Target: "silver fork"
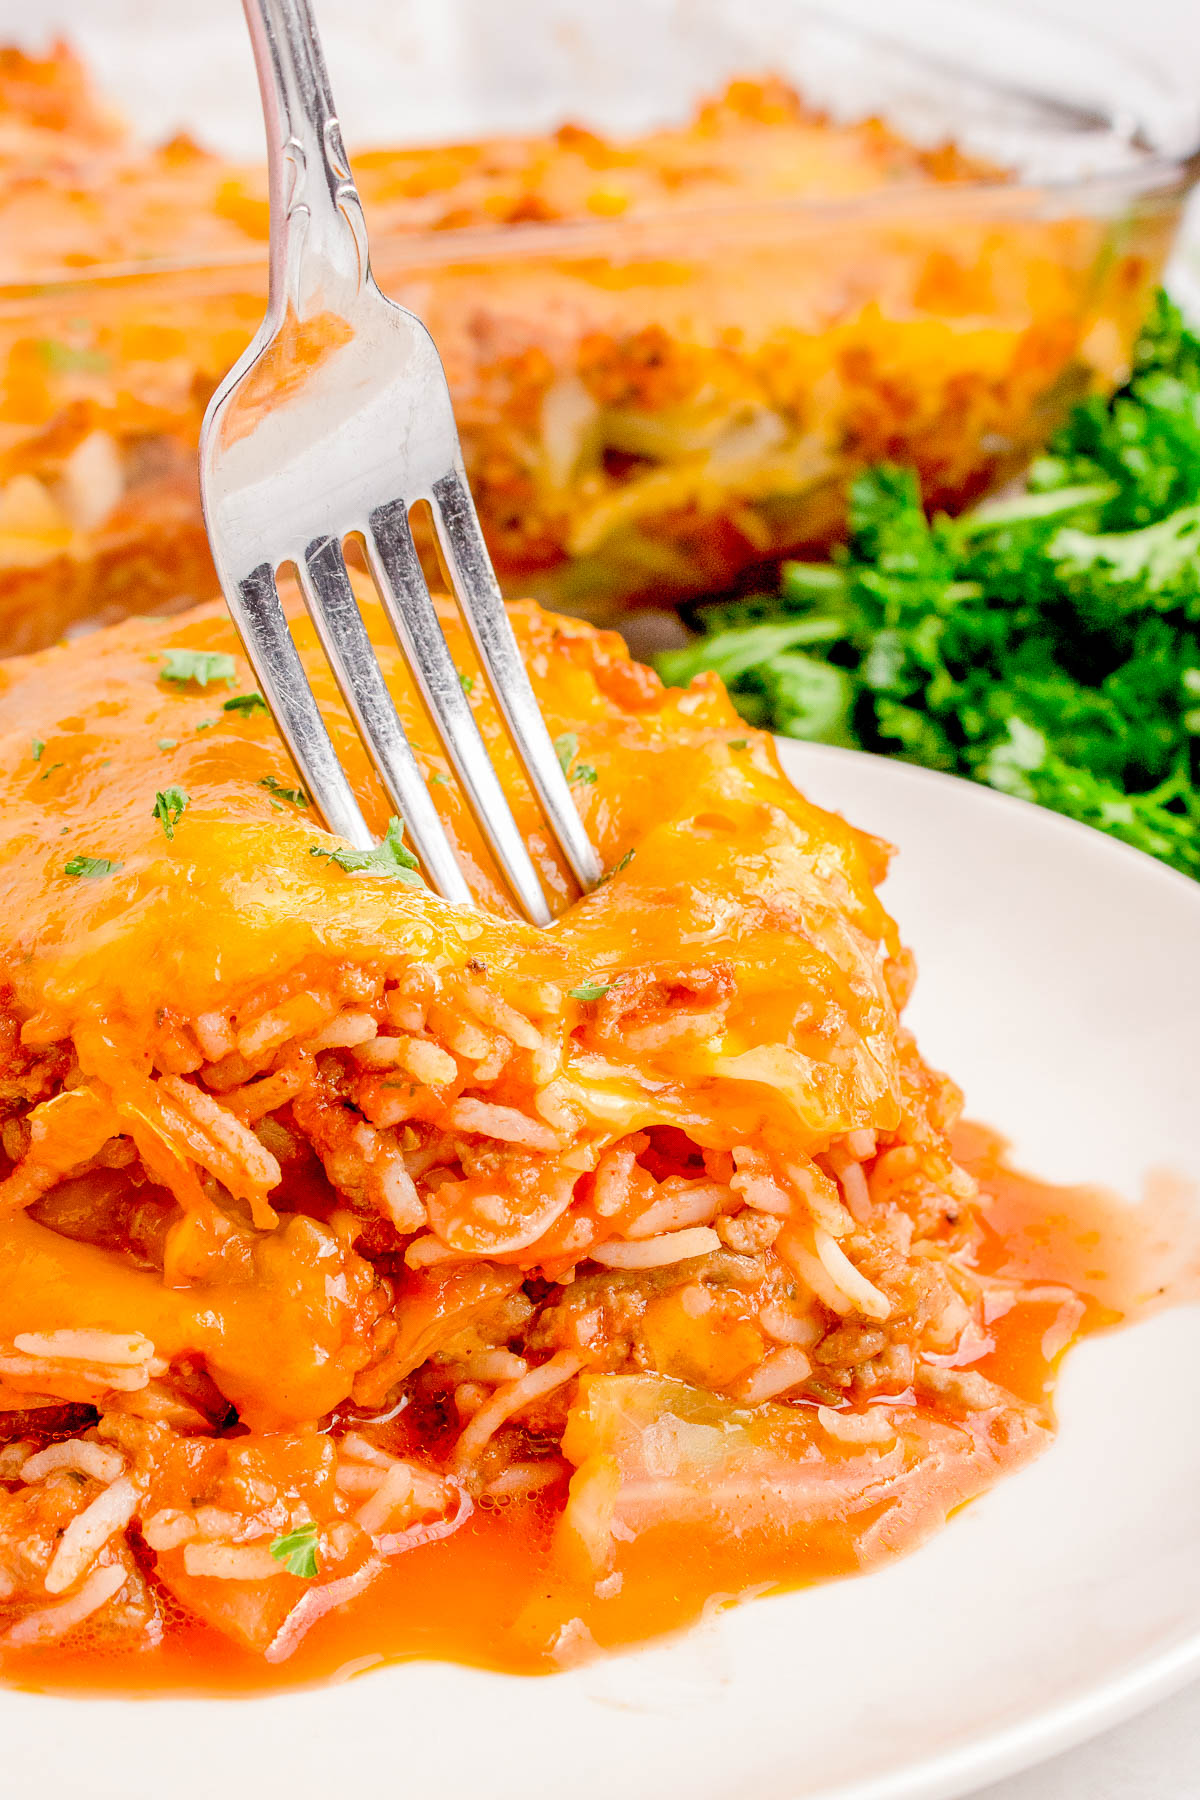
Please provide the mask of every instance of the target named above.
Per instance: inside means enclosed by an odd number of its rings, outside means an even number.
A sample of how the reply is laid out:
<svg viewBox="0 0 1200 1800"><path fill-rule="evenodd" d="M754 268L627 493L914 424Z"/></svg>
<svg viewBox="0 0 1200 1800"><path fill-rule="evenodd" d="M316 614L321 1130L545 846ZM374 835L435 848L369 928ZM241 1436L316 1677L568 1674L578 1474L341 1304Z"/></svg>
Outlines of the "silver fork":
<svg viewBox="0 0 1200 1800"><path fill-rule="evenodd" d="M267 127L270 177L270 278L267 314L259 333L215 393L205 416L200 445L201 493L212 552L224 594L277 725L313 802L329 828L363 850L375 844L330 739L290 634L275 579L281 564L295 563L306 604L353 720L431 885L449 900L470 905L470 893L387 689L349 582L343 539L360 533L381 601L469 803L514 898L533 923L548 924L550 915L537 873L488 754L436 614L413 541L408 511L418 500L430 503L441 551L480 660L529 780L575 879L586 889L602 874L520 658L469 493L445 373L429 333L414 315L384 297L371 275L363 212L347 161L309 0L245 0Z"/></svg>

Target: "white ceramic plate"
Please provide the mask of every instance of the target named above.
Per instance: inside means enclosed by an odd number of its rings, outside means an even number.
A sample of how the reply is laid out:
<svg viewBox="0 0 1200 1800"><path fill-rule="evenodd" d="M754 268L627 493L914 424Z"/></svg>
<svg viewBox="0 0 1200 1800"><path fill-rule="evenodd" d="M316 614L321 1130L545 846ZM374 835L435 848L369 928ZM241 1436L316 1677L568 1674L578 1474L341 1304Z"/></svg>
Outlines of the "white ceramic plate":
<svg viewBox="0 0 1200 1800"><path fill-rule="evenodd" d="M876 1575L742 1605L667 1643L555 1677L522 1680L431 1664L385 1669L324 1691L239 1702L78 1702L0 1693L5 1790L57 1800L225 1800L365 1794L420 1800L527 1800L532 1791L590 1800L947 1800L1080 1740L1200 1674L1200 1307L1187 1307L1083 1346L1071 1356L1060 1391L1061 1437L1045 1458L969 1508L924 1550ZM902 847L885 894L922 966L912 1017L927 1054L965 1083L971 1112L1009 1132L1025 1165L1052 1179L1103 1181L1135 1196L1156 1164L1200 1182L1200 888L1092 832L965 783L840 751L783 745L785 765L807 793Z"/></svg>

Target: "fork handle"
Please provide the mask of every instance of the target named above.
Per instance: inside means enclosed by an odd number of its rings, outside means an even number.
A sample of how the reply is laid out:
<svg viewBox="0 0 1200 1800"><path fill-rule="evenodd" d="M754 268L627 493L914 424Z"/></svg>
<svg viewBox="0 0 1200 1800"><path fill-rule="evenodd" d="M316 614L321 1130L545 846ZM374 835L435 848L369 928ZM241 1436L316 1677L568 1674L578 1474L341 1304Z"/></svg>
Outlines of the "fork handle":
<svg viewBox="0 0 1200 1800"><path fill-rule="evenodd" d="M267 135L270 208L270 274L268 325L280 324L290 305L301 320L324 309L339 310L342 302L358 293L370 275L365 222L343 143L313 12L307 0L243 0L255 56Z"/></svg>

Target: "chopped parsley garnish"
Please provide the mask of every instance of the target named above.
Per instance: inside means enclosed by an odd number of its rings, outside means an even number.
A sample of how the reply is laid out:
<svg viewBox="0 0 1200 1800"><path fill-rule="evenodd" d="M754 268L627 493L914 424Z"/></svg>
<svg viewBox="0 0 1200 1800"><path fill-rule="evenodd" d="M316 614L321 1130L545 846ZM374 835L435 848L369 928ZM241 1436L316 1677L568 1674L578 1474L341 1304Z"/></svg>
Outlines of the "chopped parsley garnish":
<svg viewBox="0 0 1200 1800"><path fill-rule="evenodd" d="M594 1002L605 996L610 990L612 983L584 983L568 990L569 996L584 1002Z"/></svg>
<svg viewBox="0 0 1200 1800"><path fill-rule="evenodd" d="M443 772L437 771L429 777L429 785L448 785L448 778Z"/></svg>
<svg viewBox="0 0 1200 1800"><path fill-rule="evenodd" d="M44 751L45 745L44 741L35 736L31 741L31 753L32 759L35 763L40 761Z"/></svg>
<svg viewBox="0 0 1200 1800"><path fill-rule="evenodd" d="M106 353L89 348L73 346L57 340L45 339L38 341L38 351L47 366L57 372L76 372L103 373L111 368L111 359Z"/></svg>
<svg viewBox="0 0 1200 1800"><path fill-rule="evenodd" d="M189 797L182 789L172 786L166 790L157 792L151 815L160 821L167 840L173 840L176 826L189 803Z"/></svg>
<svg viewBox="0 0 1200 1800"><path fill-rule="evenodd" d="M563 772L569 782L590 785L597 781L597 771L590 765L576 761L579 748L579 742L576 733L567 732L554 740L554 748Z"/></svg>
<svg viewBox="0 0 1200 1800"><path fill-rule="evenodd" d="M236 665L233 656L223 653L177 648L167 650L164 655L164 666L160 673L160 679L180 684L193 683L204 689L211 682L224 681L232 683L236 675Z"/></svg>
<svg viewBox="0 0 1200 1800"><path fill-rule="evenodd" d="M285 1566L288 1572L303 1579L313 1579L318 1573L318 1547L319 1533L317 1523L309 1521L274 1539L269 1547L271 1555Z"/></svg>
<svg viewBox="0 0 1200 1800"><path fill-rule="evenodd" d="M740 751L748 748L749 740L745 738L728 740L728 748L735 751Z"/></svg>
<svg viewBox="0 0 1200 1800"><path fill-rule="evenodd" d="M64 871L68 876L90 879L98 879L120 870L123 866L122 862L100 857L94 857L82 854L76 854L69 859L64 867Z"/></svg>
<svg viewBox="0 0 1200 1800"><path fill-rule="evenodd" d="M273 776L267 776L257 783L271 794L298 807L308 807L309 798L305 790L301 787L290 788L283 785Z"/></svg>
<svg viewBox="0 0 1200 1800"><path fill-rule="evenodd" d="M66 764L62 761L57 761L47 766L39 779L43 781L48 780L51 775L58 770L62 769Z"/></svg>
<svg viewBox="0 0 1200 1800"><path fill-rule="evenodd" d="M400 818L393 816L389 821L387 831L381 843L370 851L342 850L329 850L317 845L310 846L309 855L325 858L347 873L363 873L389 877L413 885L422 885L417 860L403 844L404 825Z"/></svg>
<svg viewBox="0 0 1200 1800"><path fill-rule="evenodd" d="M599 877L601 885L626 869L634 859L635 851L632 846L622 856L614 866Z"/></svg>
<svg viewBox="0 0 1200 1800"><path fill-rule="evenodd" d="M475 677L459 672L459 681L464 695L469 696L472 694L475 684Z"/></svg>
<svg viewBox="0 0 1200 1800"><path fill-rule="evenodd" d="M268 712L267 704L261 692L254 690L249 692L233 696L223 703L223 711L246 715L250 715L260 711Z"/></svg>
<svg viewBox="0 0 1200 1800"><path fill-rule="evenodd" d="M178 740L170 738L163 738L158 740L157 747L161 752L166 752L178 746Z"/></svg>
<svg viewBox="0 0 1200 1800"><path fill-rule="evenodd" d="M700 638L655 660L664 681L683 685L703 669L720 674L746 722L800 739L855 747L962 776L1054 809L1200 878L1200 338L1161 292L1134 351L1132 378L1111 400L1096 396L1080 403L1029 473L1027 493L982 503L955 518L926 514L916 472L884 463L860 474L850 493L848 544L828 564L785 563L777 596L710 602L691 609Z"/></svg>

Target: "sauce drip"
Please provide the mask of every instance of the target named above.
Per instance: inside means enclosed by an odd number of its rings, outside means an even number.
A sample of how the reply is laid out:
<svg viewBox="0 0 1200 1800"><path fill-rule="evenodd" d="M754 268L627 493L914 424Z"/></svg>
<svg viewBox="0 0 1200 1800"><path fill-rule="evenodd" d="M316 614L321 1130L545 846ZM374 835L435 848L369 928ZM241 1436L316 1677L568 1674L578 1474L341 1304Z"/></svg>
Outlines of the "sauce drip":
<svg viewBox="0 0 1200 1800"><path fill-rule="evenodd" d="M655 1525L621 1548L615 1576L595 1587L567 1583L552 1555L553 1530L566 1493L564 1482L521 1503L481 1503L457 1533L401 1555L360 1598L318 1622L286 1662L270 1665L168 1604L164 1642L151 1650L112 1652L87 1643L6 1654L2 1671L10 1683L44 1692L237 1696L346 1679L381 1663L434 1658L514 1673L547 1673L592 1655L685 1627L721 1598L843 1577L857 1569L856 1540L874 1521L870 1513L789 1538L720 1534L686 1522ZM1178 1229L1185 1215L1178 1191L1150 1191L1145 1205L1134 1209L1094 1189L1049 1186L1009 1167L1001 1137L970 1123L955 1132L955 1154L979 1182L987 1201L974 1263L980 1274L1022 1287L1015 1305L1005 1302L989 1325L990 1347L970 1365L1030 1404L1049 1402L1060 1357L1075 1339L1200 1291L1194 1219L1189 1237Z"/></svg>

